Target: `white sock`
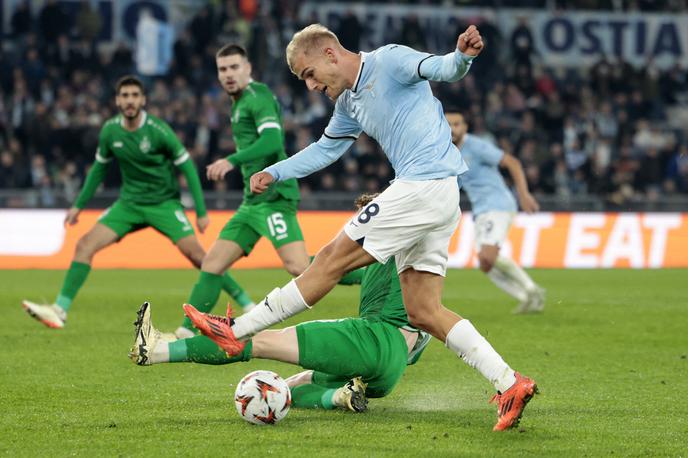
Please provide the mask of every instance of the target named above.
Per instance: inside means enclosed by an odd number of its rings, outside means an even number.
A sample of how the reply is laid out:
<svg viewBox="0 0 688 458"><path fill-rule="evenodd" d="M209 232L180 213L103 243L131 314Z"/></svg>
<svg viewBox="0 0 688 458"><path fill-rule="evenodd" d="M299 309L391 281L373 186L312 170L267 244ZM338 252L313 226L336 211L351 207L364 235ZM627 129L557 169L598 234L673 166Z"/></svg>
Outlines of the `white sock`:
<svg viewBox="0 0 688 458"><path fill-rule="evenodd" d="M151 364L166 363L170 362L169 345L169 341L164 340L160 339L157 343L150 355Z"/></svg>
<svg viewBox="0 0 688 458"><path fill-rule="evenodd" d="M511 259L504 256L498 256L492 269L497 268L506 276L519 284L527 291L533 291L536 287L536 285L527 273Z"/></svg>
<svg viewBox="0 0 688 458"><path fill-rule="evenodd" d="M527 298L527 292L519 283L507 276L495 265L487 274L488 278L497 286L508 294L520 301L525 301Z"/></svg>
<svg viewBox="0 0 688 458"><path fill-rule="evenodd" d="M474 327L468 319L462 319L454 325L447 335L445 345L454 352L470 366L478 370L483 376L489 380L498 391L502 393L512 386L516 379L513 371L480 333Z"/></svg>
<svg viewBox="0 0 688 458"><path fill-rule="evenodd" d="M248 312L235 319L234 324L232 328L237 339L245 339L250 337L262 330L267 328L309 308L302 296L294 280L292 280L282 288L277 288L270 292L264 300L259 303Z"/></svg>

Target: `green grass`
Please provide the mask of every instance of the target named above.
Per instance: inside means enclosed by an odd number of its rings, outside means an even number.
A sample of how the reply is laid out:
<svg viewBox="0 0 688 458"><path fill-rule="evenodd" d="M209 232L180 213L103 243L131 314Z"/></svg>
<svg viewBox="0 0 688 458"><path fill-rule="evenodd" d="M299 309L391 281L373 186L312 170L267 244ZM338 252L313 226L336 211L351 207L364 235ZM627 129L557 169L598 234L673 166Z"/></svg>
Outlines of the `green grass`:
<svg viewBox="0 0 688 458"><path fill-rule="evenodd" d="M445 303L469 318L513 367L537 379L542 393L530 404L518 429L503 433L491 433L496 410L486 402L492 394L491 386L439 343L434 341L416 366L410 367L398 387L388 398L371 401L369 412L358 416L344 412L294 410L276 427L254 427L240 419L230 401L236 382L247 372L264 367L288 376L299 370L295 367L263 360L224 366L177 364L138 368L127 359L136 307L145 299L152 300L155 324L169 330L179 325L180 307L196 277L195 271L98 271L93 272L73 307L66 329L52 331L31 320L19 307L21 298L52 300L62 281L62 271L0 271L0 292L3 320L0 335L0 453L9 456L133 456L203 455L210 456L333 456L495 456L518 455L561 456L687 456L688 448L688 270L637 271L534 271L532 276L549 290L546 312L538 316L512 316L513 302L477 271L451 271L446 283ZM318 306L298 319L336 318L356 313L358 287L339 287ZM238 271L236 276L256 299L288 278L282 271Z"/></svg>

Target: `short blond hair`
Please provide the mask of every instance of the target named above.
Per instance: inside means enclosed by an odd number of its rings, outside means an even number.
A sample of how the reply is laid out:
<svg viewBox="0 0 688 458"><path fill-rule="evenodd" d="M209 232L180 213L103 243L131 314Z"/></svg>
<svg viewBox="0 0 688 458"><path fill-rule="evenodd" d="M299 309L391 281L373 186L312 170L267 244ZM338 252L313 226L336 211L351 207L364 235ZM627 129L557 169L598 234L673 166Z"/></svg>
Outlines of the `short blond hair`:
<svg viewBox="0 0 688 458"><path fill-rule="evenodd" d="M294 72L293 66L297 53L301 52L306 55L313 50L327 41L334 41L337 45L341 46L336 35L325 26L316 23L310 25L295 33L286 49L286 56L288 65L293 74Z"/></svg>

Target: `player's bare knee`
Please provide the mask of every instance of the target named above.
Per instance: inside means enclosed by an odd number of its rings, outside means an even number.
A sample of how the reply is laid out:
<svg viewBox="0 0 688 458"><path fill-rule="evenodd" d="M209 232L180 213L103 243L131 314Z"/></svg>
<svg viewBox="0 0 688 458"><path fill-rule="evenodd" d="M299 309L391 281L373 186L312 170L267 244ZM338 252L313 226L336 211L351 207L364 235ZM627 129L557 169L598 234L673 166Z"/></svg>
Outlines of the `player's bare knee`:
<svg viewBox="0 0 688 458"><path fill-rule="evenodd" d="M303 273L309 265L298 261L292 260L286 260L284 263L284 267L287 272L294 277L297 277Z"/></svg>
<svg viewBox="0 0 688 458"><path fill-rule="evenodd" d="M204 256L201 260L201 269L202 271L219 275L223 273L225 269L223 267L225 263L223 259L215 255L211 251Z"/></svg>
<svg viewBox="0 0 688 458"><path fill-rule="evenodd" d="M96 245L91 237L87 234L78 240L75 250L75 258L84 259L91 259L97 250Z"/></svg>
<svg viewBox="0 0 688 458"><path fill-rule="evenodd" d="M182 252L196 268L201 268L205 257L205 253L202 249L200 250L196 250L192 250L182 251Z"/></svg>

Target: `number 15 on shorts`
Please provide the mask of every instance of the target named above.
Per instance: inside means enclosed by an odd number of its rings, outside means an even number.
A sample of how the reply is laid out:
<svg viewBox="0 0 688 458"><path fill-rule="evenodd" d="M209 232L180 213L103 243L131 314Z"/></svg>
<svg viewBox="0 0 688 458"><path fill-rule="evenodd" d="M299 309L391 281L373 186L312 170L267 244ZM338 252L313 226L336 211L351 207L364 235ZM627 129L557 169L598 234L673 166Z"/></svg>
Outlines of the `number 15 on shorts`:
<svg viewBox="0 0 688 458"><path fill-rule="evenodd" d="M271 236L276 240L281 240L288 237L288 229L282 213L277 212L268 216L267 221L268 226Z"/></svg>

